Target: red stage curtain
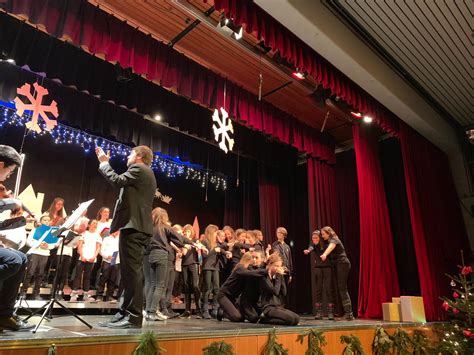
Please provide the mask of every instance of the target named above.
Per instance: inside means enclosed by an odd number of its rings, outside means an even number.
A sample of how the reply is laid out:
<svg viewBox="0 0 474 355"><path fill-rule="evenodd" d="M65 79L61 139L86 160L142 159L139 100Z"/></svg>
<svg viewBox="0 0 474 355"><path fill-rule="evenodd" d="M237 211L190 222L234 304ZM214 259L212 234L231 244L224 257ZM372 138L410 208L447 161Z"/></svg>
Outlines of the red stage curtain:
<svg viewBox="0 0 474 355"><path fill-rule="evenodd" d="M434 321L446 319L445 314L441 307L440 295L449 296L450 288L445 272L457 272L456 267L460 262L460 250L469 251L466 232L449 165L446 155L422 136L403 123L400 129L400 139L402 150L408 202L421 287L427 319Z"/></svg>
<svg viewBox="0 0 474 355"><path fill-rule="evenodd" d="M145 76L148 80L160 82L165 88L173 88L181 95L196 101L210 108L214 108L224 106L230 115L250 127L263 132L312 156L335 163L334 144L330 138L303 124L290 115L265 102L258 101L256 96L188 58L172 48L105 12L84 0L72 1L53 0L46 2L27 0L11 0L4 4L0 3L0 7L11 13L24 16L32 23L44 25L48 33L60 38L67 39L95 54L105 55L105 59L111 62L118 62L124 68L131 67L135 73ZM226 103L224 104L224 90L226 94Z"/></svg>
<svg viewBox="0 0 474 355"><path fill-rule="evenodd" d="M329 225L336 231L340 230L339 210L337 201L336 180L334 167L318 160L314 158L308 158L307 163L308 202L309 210L309 221L311 231Z"/></svg>
<svg viewBox="0 0 474 355"><path fill-rule="evenodd" d="M364 126L354 125L353 130L354 144L356 155L359 192L360 228L360 269L358 315L363 318L382 318L382 302L391 302L391 297L399 295L399 289L397 271L394 258L393 243L389 217L377 144L377 133L374 126Z"/></svg>
<svg viewBox="0 0 474 355"><path fill-rule="evenodd" d="M281 218L283 203L281 200L280 181L279 169L267 167L263 165L259 165L259 192L260 229L261 229L266 241L271 243L277 239L275 234L276 228L283 224Z"/></svg>
<svg viewBox="0 0 474 355"><path fill-rule="evenodd" d="M286 28L257 5L251 0L214 0L215 8L219 11L223 10L228 18L232 18L236 25L243 24L247 33L254 34L258 39L262 39L266 45L279 52L281 56L297 67L305 71L322 84L324 88L330 89L333 93L340 97L360 111L373 117L376 122L387 132L397 135L398 129L398 119L366 92Z"/></svg>

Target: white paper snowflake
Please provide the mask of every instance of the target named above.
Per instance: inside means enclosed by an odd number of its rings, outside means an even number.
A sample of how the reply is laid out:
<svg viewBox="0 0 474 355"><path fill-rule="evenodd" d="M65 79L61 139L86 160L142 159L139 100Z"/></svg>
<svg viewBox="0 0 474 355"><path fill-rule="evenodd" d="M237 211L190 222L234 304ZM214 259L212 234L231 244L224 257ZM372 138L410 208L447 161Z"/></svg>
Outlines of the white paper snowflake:
<svg viewBox="0 0 474 355"><path fill-rule="evenodd" d="M215 137L216 142L218 142L220 148L226 153L233 148L234 143L234 139L230 137L228 132L234 133L232 122L228 117L228 113L221 106L220 110L216 109L215 110L212 117L214 122L217 124L213 124L213 129Z"/></svg>

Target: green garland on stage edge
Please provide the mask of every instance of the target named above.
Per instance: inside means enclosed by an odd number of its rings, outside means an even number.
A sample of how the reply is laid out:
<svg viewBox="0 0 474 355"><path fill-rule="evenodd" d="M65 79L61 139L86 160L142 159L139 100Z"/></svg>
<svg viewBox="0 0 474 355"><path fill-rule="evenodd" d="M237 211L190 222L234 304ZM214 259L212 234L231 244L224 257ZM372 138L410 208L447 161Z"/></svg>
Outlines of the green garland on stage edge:
<svg viewBox="0 0 474 355"><path fill-rule="evenodd" d="M222 341L218 342L213 342L208 346L204 348L203 349L203 355L236 355L232 345L224 342L225 341Z"/></svg>
<svg viewBox="0 0 474 355"><path fill-rule="evenodd" d="M318 331L314 329L308 329L298 336L297 339L302 345L306 335L308 338L308 348L305 353L305 355L323 355L324 353L322 347L326 346L327 344L323 331Z"/></svg>
<svg viewBox="0 0 474 355"><path fill-rule="evenodd" d="M277 342L276 330L274 327L269 333L269 339L262 352L262 355L287 355L288 353L288 349L285 349L282 344L278 343Z"/></svg>
<svg viewBox="0 0 474 355"><path fill-rule="evenodd" d="M411 354L410 349L412 347L413 343L412 339L410 337L407 332L400 328L398 328L396 332L390 337L393 343L392 344L393 354L398 355L406 355Z"/></svg>
<svg viewBox="0 0 474 355"><path fill-rule="evenodd" d="M393 342L390 336L381 325L380 327L380 325L376 327L374 339L372 345L372 350L375 355L384 355L388 353L393 344Z"/></svg>
<svg viewBox="0 0 474 355"><path fill-rule="evenodd" d="M135 349L131 355L159 355L164 352L166 352L166 350L160 347L157 339L155 334L151 331L146 331L148 332L143 333L140 338L140 342Z"/></svg>
<svg viewBox="0 0 474 355"><path fill-rule="evenodd" d="M55 344L53 343L48 349L47 355L56 355L56 353L57 349Z"/></svg>
<svg viewBox="0 0 474 355"><path fill-rule="evenodd" d="M346 344L346 346L343 352L343 354L348 355L365 355L365 352L363 348L359 338L358 337L351 334L350 336L343 335L340 337L341 343Z"/></svg>
<svg viewBox="0 0 474 355"><path fill-rule="evenodd" d="M414 330L412 338L413 354L414 355L428 355L433 353L433 351L429 344L429 341L427 336L423 331L419 330Z"/></svg>

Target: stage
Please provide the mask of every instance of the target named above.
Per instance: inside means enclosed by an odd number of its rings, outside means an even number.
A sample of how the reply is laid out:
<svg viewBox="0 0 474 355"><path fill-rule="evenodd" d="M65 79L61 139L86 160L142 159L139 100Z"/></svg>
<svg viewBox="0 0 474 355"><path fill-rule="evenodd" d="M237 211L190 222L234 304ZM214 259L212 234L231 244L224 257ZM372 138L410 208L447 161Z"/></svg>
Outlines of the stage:
<svg viewBox="0 0 474 355"><path fill-rule="evenodd" d="M91 330L72 317L60 315L48 322L43 323L36 334L29 332L0 332L0 350L1 355L26 354L32 355L46 354L46 349L55 344L57 348L57 354L131 354L143 332L151 330L156 334L161 347L167 350L166 354L202 354L202 348L214 341L224 341L233 345L237 354L259 354L268 340L268 334L275 327L268 325L244 323L219 322L215 320L183 319L174 319L161 322L145 322L142 329L113 330L96 326L99 322L109 319L111 316L84 316L83 318L93 326ZM408 332L417 329L424 330L428 336L432 337L431 324L409 323L399 323L357 319L350 322L343 320L330 321L326 320L317 321L308 316L301 319L300 325L291 327L283 326L275 326L279 342L289 349L289 354L304 354L307 347L307 340L302 344L296 341L297 335L310 328L324 330L328 344L325 348L325 354L341 354L343 349L339 339L341 335L355 335L359 337L365 349L369 353L376 326L381 325L390 333L401 327ZM35 316L30 322L34 323L39 319Z"/></svg>

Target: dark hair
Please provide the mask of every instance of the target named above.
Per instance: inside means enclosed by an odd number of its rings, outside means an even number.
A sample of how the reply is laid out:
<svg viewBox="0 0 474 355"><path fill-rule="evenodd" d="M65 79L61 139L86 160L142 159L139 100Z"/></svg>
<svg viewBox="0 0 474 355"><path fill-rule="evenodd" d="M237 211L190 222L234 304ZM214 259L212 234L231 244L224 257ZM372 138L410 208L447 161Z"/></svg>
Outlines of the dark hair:
<svg viewBox="0 0 474 355"><path fill-rule="evenodd" d="M134 149L132 150L135 151L137 155L141 157L144 164L150 167L153 161L153 154L152 150L148 147L143 145L132 148Z"/></svg>
<svg viewBox="0 0 474 355"><path fill-rule="evenodd" d="M51 204L49 208L46 213L48 213L51 219L53 220L55 216L55 206L57 202L62 201L64 205L64 199L59 197L56 197ZM57 215L61 217L65 217L63 213L63 209L60 209L57 214Z"/></svg>
<svg viewBox="0 0 474 355"><path fill-rule="evenodd" d="M110 211L111 210L108 207L104 206L102 207L98 210L96 218L98 221L101 220L102 216L102 212L106 209L109 209L109 213Z"/></svg>
<svg viewBox="0 0 474 355"><path fill-rule="evenodd" d="M5 145L0 145L0 162L4 162L5 167L6 166L12 166L10 165L20 166L21 164L21 157L19 153L12 147Z"/></svg>

